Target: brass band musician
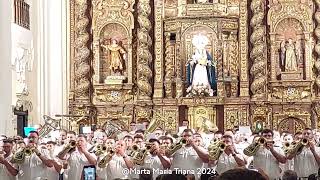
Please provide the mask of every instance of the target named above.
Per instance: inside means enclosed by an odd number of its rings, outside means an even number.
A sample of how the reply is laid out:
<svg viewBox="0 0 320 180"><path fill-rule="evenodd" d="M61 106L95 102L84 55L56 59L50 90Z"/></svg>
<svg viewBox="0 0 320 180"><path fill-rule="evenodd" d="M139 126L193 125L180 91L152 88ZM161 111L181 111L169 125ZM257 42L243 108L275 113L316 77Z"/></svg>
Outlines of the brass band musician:
<svg viewBox="0 0 320 180"><path fill-rule="evenodd" d="M309 128L305 128L302 133L302 137L303 136L301 140L296 142L297 146L292 148L291 152L288 153L287 158L290 159L294 159L294 170L297 174L300 179L308 179L309 176L318 173L318 171L320 163L320 158L319 154L320 152L320 148L315 146L315 142L313 138L313 134L311 129Z"/></svg>

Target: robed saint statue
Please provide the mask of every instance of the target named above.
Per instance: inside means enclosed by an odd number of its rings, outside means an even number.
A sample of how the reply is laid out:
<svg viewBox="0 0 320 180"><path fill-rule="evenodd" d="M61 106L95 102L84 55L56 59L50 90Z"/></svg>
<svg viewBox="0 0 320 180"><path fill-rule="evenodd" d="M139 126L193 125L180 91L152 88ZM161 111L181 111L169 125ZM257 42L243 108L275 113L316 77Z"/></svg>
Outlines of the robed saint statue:
<svg viewBox="0 0 320 180"><path fill-rule="evenodd" d="M187 64L186 74L187 82L188 87L186 91L188 97L197 96L216 96L217 87L215 69L216 63L212 57L206 49L206 45L207 45L209 41L207 37L203 35L199 34L200 35L194 35L193 40L192 38L192 43L195 49L194 53L193 53L192 57Z"/></svg>

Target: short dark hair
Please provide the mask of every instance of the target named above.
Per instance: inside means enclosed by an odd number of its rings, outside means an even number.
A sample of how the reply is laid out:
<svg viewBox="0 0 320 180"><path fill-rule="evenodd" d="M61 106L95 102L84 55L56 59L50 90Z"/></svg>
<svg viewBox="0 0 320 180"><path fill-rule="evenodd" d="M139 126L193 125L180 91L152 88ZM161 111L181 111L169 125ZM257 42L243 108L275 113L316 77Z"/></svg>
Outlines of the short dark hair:
<svg viewBox="0 0 320 180"><path fill-rule="evenodd" d="M312 131L312 129L308 127L304 128L304 132L306 130L308 130Z"/></svg>
<svg viewBox="0 0 320 180"><path fill-rule="evenodd" d="M38 137L39 135L38 131L30 131L29 134L33 133L37 134Z"/></svg>
<svg viewBox="0 0 320 180"><path fill-rule="evenodd" d="M233 139L232 136L228 135L223 135L222 138L228 138Z"/></svg>
<svg viewBox="0 0 320 180"><path fill-rule="evenodd" d="M282 180L297 180L298 179L297 174L295 171L289 170L287 170L283 173Z"/></svg>
<svg viewBox="0 0 320 180"><path fill-rule="evenodd" d="M144 139L144 137L138 134L136 135L135 135L133 139Z"/></svg>
<svg viewBox="0 0 320 180"><path fill-rule="evenodd" d="M302 135L302 132L299 131L295 133L294 136L301 135Z"/></svg>
<svg viewBox="0 0 320 180"><path fill-rule="evenodd" d="M192 129L184 129L182 133L186 133L191 132L193 135L193 133Z"/></svg>
<svg viewBox="0 0 320 180"><path fill-rule="evenodd" d="M219 134L223 135L223 132L218 130L219 131L217 131L213 134Z"/></svg>
<svg viewBox="0 0 320 180"><path fill-rule="evenodd" d="M139 129L134 132L136 133L140 133L144 134L144 130L140 129Z"/></svg>
<svg viewBox="0 0 320 180"><path fill-rule="evenodd" d="M48 141L47 144L57 145L56 144L56 142L52 141Z"/></svg>
<svg viewBox="0 0 320 180"><path fill-rule="evenodd" d="M274 135L274 134L272 130L270 129L264 129L261 131L261 135L264 134L271 133L273 137Z"/></svg>
<svg viewBox="0 0 320 180"><path fill-rule="evenodd" d="M129 135L125 135L127 136L124 136L123 140L124 139L128 138L126 139L132 139L133 141L133 137Z"/></svg>
<svg viewBox="0 0 320 180"><path fill-rule="evenodd" d="M252 180L268 180L258 172L246 169L236 168L237 169L233 169L226 171L220 175L217 179L218 180Z"/></svg>
<svg viewBox="0 0 320 180"><path fill-rule="evenodd" d="M83 138L87 139L87 136L83 134L79 134L78 137L79 138L83 137Z"/></svg>
<svg viewBox="0 0 320 180"><path fill-rule="evenodd" d="M3 143L6 143L13 144L13 140L11 139L5 139L4 138Z"/></svg>
<svg viewBox="0 0 320 180"><path fill-rule="evenodd" d="M158 142L156 143L160 144L160 141L158 139L152 138L150 140L149 138L149 143Z"/></svg>

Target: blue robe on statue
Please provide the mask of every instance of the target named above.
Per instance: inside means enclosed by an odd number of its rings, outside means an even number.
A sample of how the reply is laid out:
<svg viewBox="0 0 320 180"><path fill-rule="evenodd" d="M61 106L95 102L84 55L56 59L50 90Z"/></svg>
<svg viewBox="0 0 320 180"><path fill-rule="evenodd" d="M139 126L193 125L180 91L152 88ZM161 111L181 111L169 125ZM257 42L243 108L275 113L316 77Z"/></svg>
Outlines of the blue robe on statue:
<svg viewBox="0 0 320 180"><path fill-rule="evenodd" d="M210 63L208 62L206 67L207 71L208 80L211 88L214 92L214 96L218 95L217 94L217 87L216 72L215 67L213 61L213 59L210 54L206 51L208 61L212 62ZM192 85L193 78L194 72L196 65L196 64L191 65L190 61L187 65L186 73L186 77L187 85L188 87Z"/></svg>

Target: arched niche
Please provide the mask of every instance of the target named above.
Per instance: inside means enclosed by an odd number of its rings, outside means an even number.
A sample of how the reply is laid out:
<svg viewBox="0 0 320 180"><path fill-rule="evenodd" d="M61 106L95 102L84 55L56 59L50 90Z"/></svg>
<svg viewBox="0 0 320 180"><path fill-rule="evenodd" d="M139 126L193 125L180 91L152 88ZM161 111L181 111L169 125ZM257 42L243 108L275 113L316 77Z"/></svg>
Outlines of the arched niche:
<svg viewBox="0 0 320 180"><path fill-rule="evenodd" d="M129 33L127 29L125 26L117 22L113 22L115 23L108 23L104 25L101 29L99 33L100 45L109 45L111 44L111 40L115 39L121 47L125 50L126 58L123 63L124 71L123 76L127 77L125 81L126 83L128 80L128 76L129 61L131 61L131 50L129 37ZM99 55L100 53L99 60L99 81L101 84L105 80L107 76L111 75L110 64L110 51L100 46Z"/></svg>
<svg viewBox="0 0 320 180"><path fill-rule="evenodd" d="M300 119L296 117L288 117L279 121L278 127L278 131L280 132L284 132L285 131L289 132L293 134L296 132L300 131L300 132L305 128L307 127L303 120Z"/></svg>
<svg viewBox="0 0 320 180"><path fill-rule="evenodd" d="M182 64L183 68L182 69L183 75L183 79L186 80L186 70L185 66L192 57L193 53L194 53L195 49L192 43L193 36L199 34L204 35L208 38L209 42L207 46L206 45L206 49L212 57L214 61L217 61L216 55L218 42L218 37L216 32L211 28L205 25L195 25L188 28L183 32L182 33L182 49L184 50L182 54ZM185 91L187 87L185 87L184 90L184 95L186 95ZM216 73L216 78L217 76L217 72ZM217 70L217 66L215 69Z"/></svg>

